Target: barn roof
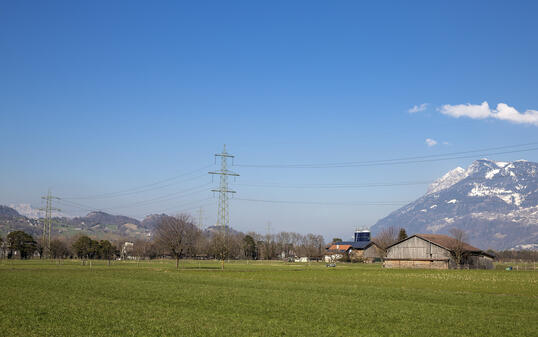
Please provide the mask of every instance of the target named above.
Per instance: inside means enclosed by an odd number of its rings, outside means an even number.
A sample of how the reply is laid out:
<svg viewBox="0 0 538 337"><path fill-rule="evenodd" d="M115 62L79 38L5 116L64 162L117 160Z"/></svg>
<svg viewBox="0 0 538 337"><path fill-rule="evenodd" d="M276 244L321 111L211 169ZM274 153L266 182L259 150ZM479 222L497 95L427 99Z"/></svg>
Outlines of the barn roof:
<svg viewBox="0 0 538 337"><path fill-rule="evenodd" d="M447 235L437 234L415 234L419 237L436 244L443 247L447 249L451 249L458 246L458 241L454 238ZM462 245L463 250L470 252L481 252L482 250L471 245L467 243L463 242Z"/></svg>

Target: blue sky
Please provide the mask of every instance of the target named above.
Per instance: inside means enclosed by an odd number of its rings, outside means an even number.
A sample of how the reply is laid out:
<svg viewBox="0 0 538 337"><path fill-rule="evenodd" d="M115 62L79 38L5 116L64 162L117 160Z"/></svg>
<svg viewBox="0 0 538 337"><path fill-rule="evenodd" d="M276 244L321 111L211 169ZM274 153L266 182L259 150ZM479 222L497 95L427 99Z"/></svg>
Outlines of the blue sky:
<svg viewBox="0 0 538 337"><path fill-rule="evenodd" d="M0 203L29 203L38 207L47 189L66 200L61 207L69 214L81 214L92 208L139 217L155 212L194 211L203 205L205 224L215 223L216 201L208 190L218 182L203 174L225 142L238 164L273 164L365 161L447 153L538 141L538 127L533 115L538 108L538 40L537 3L533 1L370 2L284 1L178 2L96 1L0 2L0 7ZM429 182L455 167L470 165L471 157L433 162L368 167L301 169L233 167L240 175L233 188L239 192L231 203L231 225L244 231L280 230L321 233L327 237L350 235L355 227L369 226L402 204L423 195ZM361 188L292 188L288 186L323 184L365 184L382 182L422 182L416 185ZM494 160L538 159L538 150L492 156ZM112 198L71 199L78 207L66 205L70 197L91 196L125 190L136 191ZM272 203L247 201L238 198L280 201L303 201L327 203L354 203L358 205ZM154 185L150 191L129 190L192 171L192 175ZM412 114L408 111L423 104L425 108ZM383 202L391 205L363 205L368 202ZM426 141L429 137L438 143L429 147ZM486 112L478 108L488 101ZM502 102L517 111L503 109ZM285 187L253 186L274 184Z"/></svg>

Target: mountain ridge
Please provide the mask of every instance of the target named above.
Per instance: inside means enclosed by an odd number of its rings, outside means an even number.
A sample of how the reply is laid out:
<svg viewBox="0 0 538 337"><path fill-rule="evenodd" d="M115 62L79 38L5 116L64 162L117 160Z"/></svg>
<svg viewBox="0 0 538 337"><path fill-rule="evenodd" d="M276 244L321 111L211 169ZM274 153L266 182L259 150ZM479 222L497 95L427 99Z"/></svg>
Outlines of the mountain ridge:
<svg viewBox="0 0 538 337"><path fill-rule="evenodd" d="M468 232L469 242L483 248L508 249L524 245L533 245L538 243L538 163L525 161L499 162L486 159L481 159L473 162L466 170L454 169L432 183L425 195L382 218L370 228L375 233L388 226L403 227L410 233L432 233L447 234L451 228L460 228Z"/></svg>

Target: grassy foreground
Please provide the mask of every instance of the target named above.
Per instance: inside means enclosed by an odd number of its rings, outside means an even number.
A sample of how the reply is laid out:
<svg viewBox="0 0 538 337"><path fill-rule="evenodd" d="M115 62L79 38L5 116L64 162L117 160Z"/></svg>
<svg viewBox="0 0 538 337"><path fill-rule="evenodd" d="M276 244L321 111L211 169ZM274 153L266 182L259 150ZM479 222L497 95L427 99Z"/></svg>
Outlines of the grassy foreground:
<svg viewBox="0 0 538 337"><path fill-rule="evenodd" d="M173 261L131 262L115 262L109 267L103 262L94 262L92 269L74 261L65 261L60 265L47 261L1 261L0 268L0 336L103 336L116 335L151 336L350 336L538 336L538 272L493 270L487 271L459 270L442 271L428 270L384 270L378 265L339 265L335 268L326 268L324 264L303 264L230 262L222 272L219 263L212 261L182 261L182 270L176 272Z"/></svg>

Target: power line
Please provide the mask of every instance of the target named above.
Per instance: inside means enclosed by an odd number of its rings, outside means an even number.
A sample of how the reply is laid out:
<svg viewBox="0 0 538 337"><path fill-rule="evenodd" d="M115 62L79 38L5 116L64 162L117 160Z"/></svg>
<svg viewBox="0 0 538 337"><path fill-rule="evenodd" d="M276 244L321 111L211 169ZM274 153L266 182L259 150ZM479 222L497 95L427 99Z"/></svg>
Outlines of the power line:
<svg viewBox="0 0 538 337"><path fill-rule="evenodd" d="M213 204L211 203L203 203L201 202L212 200L212 198L205 198L203 199L190 201L181 205L180 206L179 208L176 206L165 209L158 212L156 213L164 213L168 212L172 210L177 210L174 212L180 212L188 210L206 206Z"/></svg>
<svg viewBox="0 0 538 337"><path fill-rule="evenodd" d="M115 210L134 207L143 207L156 202L163 202L185 197L189 195L195 194L206 190L210 183L198 186L188 189L164 195L155 198L144 200L139 201L111 208L98 208L76 202L68 200L62 200L61 202L67 206L74 207L84 210L89 211L104 211L111 212Z"/></svg>
<svg viewBox="0 0 538 337"><path fill-rule="evenodd" d="M314 184L296 185L274 184L237 184L238 186L257 187L277 188L292 189L329 189L352 188L358 188L381 187L410 186L419 185L426 185L431 183L431 181L412 181L408 182L379 183L355 184Z"/></svg>
<svg viewBox="0 0 538 337"><path fill-rule="evenodd" d="M113 208L115 209L120 209L133 207L135 206L142 207L155 202L160 202L172 200L176 200L179 197L183 197L204 191L211 184L207 183L202 185L196 186L192 188L172 193L164 195L150 199L138 201L133 203L126 204L119 206Z"/></svg>
<svg viewBox="0 0 538 337"><path fill-rule="evenodd" d="M291 164L235 164L234 166L242 167L263 168L336 168L353 167L376 166L430 162L468 158L474 158L478 155L485 156L534 151L538 150L538 147L534 147L525 149L496 152L486 152L490 151L509 148L517 148L534 145L538 144L538 142L530 143L515 145L496 147L484 149L447 153L443 154L419 156L380 160L348 162L330 163ZM461 154L476 153L473 155L463 155ZM481 152L481 154L475 154Z"/></svg>
<svg viewBox="0 0 538 337"><path fill-rule="evenodd" d="M163 185L161 184L171 181L175 180L179 178L184 177L208 168L213 165L207 165L197 169L152 183L143 185L136 187L124 190L99 194L83 196L79 196L63 197L63 199L69 199L73 200L80 199L97 199L114 198L137 194L159 189L165 188L182 182L188 181L192 181L199 178L207 176L205 174L201 174L191 178Z"/></svg>
<svg viewBox="0 0 538 337"><path fill-rule="evenodd" d="M287 200L267 200L261 199L239 198L234 198L234 200L248 201L253 202L273 203L284 204L306 204L336 206L396 206L405 205L411 201L401 201L379 202L331 202L309 201Z"/></svg>
<svg viewBox="0 0 538 337"><path fill-rule="evenodd" d="M58 202L63 205L69 207L74 207L83 210L92 212L93 211L111 211L110 209L106 208L97 208L87 205L72 201L63 199L59 199Z"/></svg>

